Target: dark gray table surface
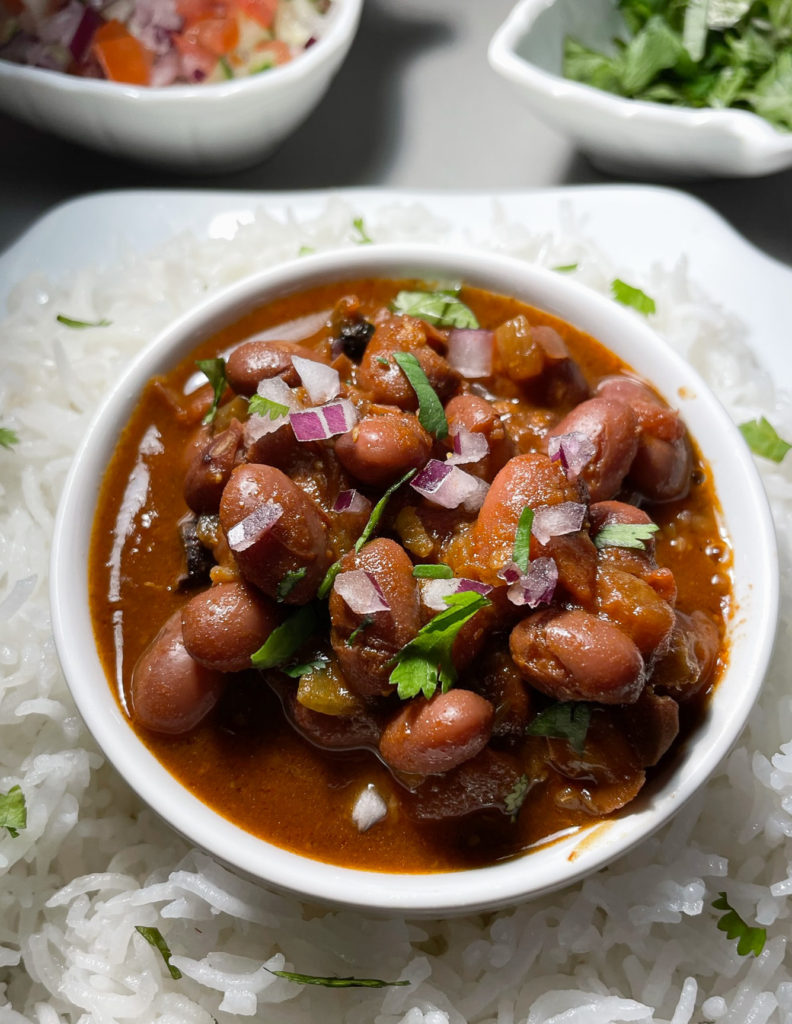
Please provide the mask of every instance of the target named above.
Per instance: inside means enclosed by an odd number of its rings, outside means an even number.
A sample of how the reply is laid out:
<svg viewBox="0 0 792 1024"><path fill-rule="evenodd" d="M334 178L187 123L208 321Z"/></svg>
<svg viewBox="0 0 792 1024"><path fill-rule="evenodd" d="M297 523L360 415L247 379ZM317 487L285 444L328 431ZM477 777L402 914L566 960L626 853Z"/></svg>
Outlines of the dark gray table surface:
<svg viewBox="0 0 792 1024"><path fill-rule="evenodd" d="M41 133L0 114L0 252L58 203L97 191L122 188L289 189L378 185L402 188L494 191L617 181L599 172L560 135L531 115L505 82L490 69L485 55L489 39L512 6L512 0L366 0L360 28L349 57L315 112L266 162L241 172L210 177L175 175L117 160ZM792 266L792 176L792 170L762 178L702 181L677 185L712 206L743 235L767 253ZM684 249L684 225L680 223L680 249Z"/></svg>

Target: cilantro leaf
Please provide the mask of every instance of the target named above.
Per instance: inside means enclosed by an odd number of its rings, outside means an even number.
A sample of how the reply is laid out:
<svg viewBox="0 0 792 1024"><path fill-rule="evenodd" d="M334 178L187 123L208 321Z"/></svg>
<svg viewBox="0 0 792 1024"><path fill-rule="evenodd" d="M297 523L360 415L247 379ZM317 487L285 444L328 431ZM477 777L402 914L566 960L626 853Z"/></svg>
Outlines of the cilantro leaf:
<svg viewBox="0 0 792 1024"><path fill-rule="evenodd" d="M739 425L739 429L754 454L761 456L779 464L791 448L792 444L782 439L766 418L762 416L758 420L748 421Z"/></svg>
<svg viewBox="0 0 792 1024"><path fill-rule="evenodd" d="M442 404L415 355L408 352L392 352L393 358L407 378L417 397L419 405L418 416L419 421L426 431L435 435L440 441L448 436L448 424Z"/></svg>
<svg viewBox="0 0 792 1024"><path fill-rule="evenodd" d="M348 988L352 987L379 988L395 986L405 986L409 984L408 980L392 981L386 981L379 979L329 976L316 976L280 970L270 970L269 972L274 975L298 984L313 985L335 988Z"/></svg>
<svg viewBox="0 0 792 1024"><path fill-rule="evenodd" d="M95 327L103 327L110 326L112 321L106 319L102 319L95 321L84 321L68 317L62 314L58 314L55 319L63 325L75 329L81 329Z"/></svg>
<svg viewBox="0 0 792 1024"><path fill-rule="evenodd" d="M442 290L430 292L405 290L398 293L392 303L392 310L397 313L422 319L436 326L460 328L478 328L479 324L475 315L465 304L461 302L453 290Z"/></svg>
<svg viewBox="0 0 792 1024"><path fill-rule="evenodd" d="M277 601L282 602L286 599L296 586L307 575L307 567L304 566L296 570L287 571L284 576L279 582L276 589Z"/></svg>
<svg viewBox="0 0 792 1024"><path fill-rule="evenodd" d="M20 830L25 829L27 824L27 813L25 797L19 785L15 785L5 794L0 794L0 828L5 827L13 839L18 838Z"/></svg>
<svg viewBox="0 0 792 1024"><path fill-rule="evenodd" d="M305 245L301 245L298 251L298 255L300 257L312 254L316 252L316 250L313 246Z"/></svg>
<svg viewBox="0 0 792 1024"><path fill-rule="evenodd" d="M289 413L289 407L281 403L276 402L261 395L257 394L250 397L248 405L248 413L263 416L267 416L273 421L285 416Z"/></svg>
<svg viewBox="0 0 792 1024"><path fill-rule="evenodd" d="M286 667L282 667L281 671L288 676L292 678L299 678L304 675L323 670L328 664L330 659L325 653L320 653L306 662L299 663Z"/></svg>
<svg viewBox="0 0 792 1024"><path fill-rule="evenodd" d="M561 273L568 273L576 271L580 265L577 263L571 263L567 264L557 265L551 269L555 271Z"/></svg>
<svg viewBox="0 0 792 1024"><path fill-rule="evenodd" d="M345 641L345 646L350 647L354 646L360 634L372 624L374 620L372 616L366 615Z"/></svg>
<svg viewBox="0 0 792 1024"><path fill-rule="evenodd" d="M726 911L717 924L718 929L724 931L729 939L738 938L737 953L743 957L751 952L757 958L763 949L766 941L766 929L762 927L750 927L731 906L728 901L725 892L719 892L718 898L712 904L714 909Z"/></svg>
<svg viewBox="0 0 792 1024"><path fill-rule="evenodd" d="M421 579L451 579L454 575L453 570L447 565L441 563L439 564L420 564L414 566L412 574L414 578Z"/></svg>
<svg viewBox="0 0 792 1024"><path fill-rule="evenodd" d="M584 702L557 702L542 710L528 725L525 730L527 735L566 739L576 753L582 753L591 718L591 705Z"/></svg>
<svg viewBox="0 0 792 1024"><path fill-rule="evenodd" d="M363 218L359 216L353 219L353 227L357 233L358 237L358 244L373 244L373 240L368 234L365 227Z"/></svg>
<svg viewBox="0 0 792 1024"><path fill-rule="evenodd" d="M632 96L647 86L662 71L676 66L683 54L684 47L678 34L672 30L663 17L656 15L651 17L639 32L629 41L623 55L622 87L626 95Z"/></svg>
<svg viewBox="0 0 792 1024"><path fill-rule="evenodd" d="M202 420L203 424L207 424L213 421L226 386L226 365L223 357L203 360L197 360L196 365L205 374L213 388L214 394L212 405Z"/></svg>
<svg viewBox="0 0 792 1024"><path fill-rule="evenodd" d="M158 928L145 926L135 926L136 930L146 941L160 952L172 978L177 981L183 977L181 971L170 963L171 952L164 938Z"/></svg>
<svg viewBox="0 0 792 1024"><path fill-rule="evenodd" d="M659 527L655 523L640 524L612 523L604 526L594 538L594 544L599 549L610 547L621 547L646 550L645 542L651 539L652 535L658 531Z"/></svg>
<svg viewBox="0 0 792 1024"><path fill-rule="evenodd" d="M252 666L261 670L279 667L290 659L318 628L319 620L315 607L309 604L301 607L280 625L274 629L265 642L251 657Z"/></svg>
<svg viewBox="0 0 792 1024"><path fill-rule="evenodd" d="M646 315L656 313L656 306L655 301L640 289L632 286L619 279L615 279L611 284L611 291L614 298L620 303Z"/></svg>
<svg viewBox="0 0 792 1024"><path fill-rule="evenodd" d="M477 612L491 604L488 599L473 591L463 591L443 598L449 607L435 616L421 628L414 638L400 650L396 656L397 665L390 674L390 683L397 687L399 697L404 700L422 693L429 700L439 684L445 694L456 682L456 670L451 657L452 646L460 630Z"/></svg>
<svg viewBox="0 0 792 1024"><path fill-rule="evenodd" d="M530 549L531 533L534 517L534 511L526 505L522 510L517 527L513 552L513 560L523 574L527 572L530 556Z"/></svg>
<svg viewBox="0 0 792 1024"><path fill-rule="evenodd" d="M19 443L19 438L16 432L10 428L0 427L0 446L10 450L15 445Z"/></svg>

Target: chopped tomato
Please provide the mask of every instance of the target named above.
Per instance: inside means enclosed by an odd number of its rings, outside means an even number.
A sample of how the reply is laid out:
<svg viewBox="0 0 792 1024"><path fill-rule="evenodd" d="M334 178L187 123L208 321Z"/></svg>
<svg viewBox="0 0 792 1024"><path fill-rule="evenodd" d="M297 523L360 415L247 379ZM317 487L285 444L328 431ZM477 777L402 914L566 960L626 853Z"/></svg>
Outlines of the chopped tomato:
<svg viewBox="0 0 792 1024"><path fill-rule="evenodd" d="M215 18L201 20L191 25L183 34L194 41L199 46L218 57L222 56L234 50L239 40L239 28L235 19L227 18L223 19Z"/></svg>
<svg viewBox="0 0 792 1024"><path fill-rule="evenodd" d="M217 64L218 59L216 55L201 46L189 31L173 37L174 44L181 55L184 72L189 80L201 81L209 77L213 72Z"/></svg>
<svg viewBox="0 0 792 1024"><path fill-rule="evenodd" d="M229 4L223 0L177 0L176 6L178 12L184 20L186 28L199 21L209 18L224 18L228 16Z"/></svg>
<svg viewBox="0 0 792 1024"><path fill-rule="evenodd" d="M262 43L256 47L255 58L257 63L260 57L262 65L267 66L274 66L283 64L287 62L291 59L291 52L287 44L280 40L271 40Z"/></svg>
<svg viewBox="0 0 792 1024"><path fill-rule="evenodd" d="M107 78L113 81L138 85L148 85L150 74L151 56L139 40L129 32L120 21L112 20L99 27L94 36L91 49Z"/></svg>
<svg viewBox="0 0 792 1024"><path fill-rule="evenodd" d="M256 21L264 27L269 29L274 19L278 5L278 0L236 0L236 6L238 10L247 16Z"/></svg>

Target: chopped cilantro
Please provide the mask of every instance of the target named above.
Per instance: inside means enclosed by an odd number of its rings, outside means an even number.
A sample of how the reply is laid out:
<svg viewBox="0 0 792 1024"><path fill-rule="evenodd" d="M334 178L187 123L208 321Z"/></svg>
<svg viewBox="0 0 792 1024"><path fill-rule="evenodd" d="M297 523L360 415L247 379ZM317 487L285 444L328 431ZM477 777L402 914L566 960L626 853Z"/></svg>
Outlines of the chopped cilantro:
<svg viewBox="0 0 792 1024"><path fill-rule="evenodd" d="M528 725L525 731L527 735L566 739L576 753L582 753L591 718L591 705L584 702L557 702L542 710Z"/></svg>
<svg viewBox="0 0 792 1024"><path fill-rule="evenodd" d="M307 567L304 566L298 569L286 572L284 576L277 585L276 592L278 602L282 602L286 599L296 586L307 574Z"/></svg>
<svg viewBox="0 0 792 1024"><path fill-rule="evenodd" d="M531 780L525 773L519 777L511 791L507 795L505 799L505 809L514 822L515 821L531 786Z"/></svg>
<svg viewBox="0 0 792 1024"><path fill-rule="evenodd" d="M6 828L12 838L18 838L20 830L25 829L27 824L27 813L25 797L19 785L15 785L5 794L0 794L0 828Z"/></svg>
<svg viewBox="0 0 792 1024"><path fill-rule="evenodd" d="M181 979L182 975L181 971L170 962L171 952L164 938L158 928L154 927L140 926L135 926L137 931L146 941L160 952L172 978L175 980Z"/></svg>
<svg viewBox="0 0 792 1024"><path fill-rule="evenodd" d="M378 979L328 976L315 976L286 971L275 970L269 972L274 975L298 984L313 985L335 988L347 988L354 987L377 988L396 986L405 986L409 984L407 980L393 981L386 981Z"/></svg>
<svg viewBox="0 0 792 1024"><path fill-rule="evenodd" d="M427 699L432 697L439 683L444 693L450 689L456 680L456 670L451 657L452 646L460 630L477 612L491 604L488 599L472 590L448 595L444 600L449 605L448 609L438 614L423 626L412 640L401 649L396 656L397 663L390 676L390 683L398 687L398 694L401 699L408 699L422 692Z"/></svg>
<svg viewBox="0 0 792 1024"><path fill-rule="evenodd" d="M419 318L437 326L461 328L478 328L479 324L475 315L458 297L455 290L448 289L431 292L417 291L402 291L397 294L391 306L394 312Z"/></svg>
<svg viewBox="0 0 792 1024"><path fill-rule="evenodd" d="M221 56L218 62L222 71L223 75L226 79L230 79L234 78L234 71L227 57Z"/></svg>
<svg viewBox="0 0 792 1024"><path fill-rule="evenodd" d="M579 264L577 263L558 265L552 268L557 272L562 273L567 273L572 272L578 269Z"/></svg>
<svg viewBox="0 0 792 1024"><path fill-rule="evenodd" d="M19 443L19 438L15 431L10 428L0 427L0 446L10 450L15 445Z"/></svg>
<svg viewBox="0 0 792 1024"><path fill-rule="evenodd" d="M378 363L383 366L390 366L389 361L386 357L379 356L375 358Z"/></svg>
<svg viewBox="0 0 792 1024"><path fill-rule="evenodd" d="M265 642L251 657L252 666L261 670L279 667L291 658L317 629L319 618L313 605L306 605L301 607L283 623L274 629Z"/></svg>
<svg viewBox="0 0 792 1024"><path fill-rule="evenodd" d="M366 615L346 640L344 644L348 647L353 647L361 633L373 623L373 617Z"/></svg>
<svg viewBox="0 0 792 1024"><path fill-rule="evenodd" d="M81 329L95 327L103 327L110 326L113 321L104 318L96 321L84 321L68 317L59 313L56 317L57 322L74 329Z"/></svg>
<svg viewBox="0 0 792 1024"><path fill-rule="evenodd" d="M372 244L373 240L368 234L365 227L363 218L359 216L353 219L353 226L358 236L357 240L359 244Z"/></svg>
<svg viewBox="0 0 792 1024"><path fill-rule="evenodd" d="M418 420L427 432L436 436L440 441L448 436L448 424L442 404L415 355L408 352L393 352L393 358L406 376L416 395L419 403Z"/></svg>
<svg viewBox="0 0 792 1024"><path fill-rule="evenodd" d="M312 254L316 252L315 248L311 246L307 245L301 245L298 251L298 255L300 257Z"/></svg>
<svg viewBox="0 0 792 1024"><path fill-rule="evenodd" d="M654 300L640 289L632 286L619 279L615 279L611 284L611 291L613 296L619 303L632 308L645 315L656 313L656 305Z"/></svg>
<svg viewBox="0 0 792 1024"><path fill-rule="evenodd" d="M448 579L453 578L454 574L452 569L447 565L441 563L439 564L421 564L414 566L412 574L414 578L421 579Z"/></svg>
<svg viewBox="0 0 792 1024"><path fill-rule="evenodd" d="M594 538L594 544L599 549L610 547L621 547L639 549L646 549L645 541L651 540L652 535L658 531L659 527L654 523L640 524L612 523L604 526Z"/></svg>
<svg viewBox="0 0 792 1024"><path fill-rule="evenodd" d="M281 403L276 402L261 395L255 394L249 399L248 409L249 413L262 416L267 416L273 421L285 416L289 413L289 407Z"/></svg>
<svg viewBox="0 0 792 1024"><path fill-rule="evenodd" d="M214 395L212 404L202 421L206 425L214 419L221 399L226 387L226 366L224 358L215 358L195 361L198 368L205 374L213 388Z"/></svg>
<svg viewBox="0 0 792 1024"><path fill-rule="evenodd" d="M522 510L517 527L513 552L513 560L523 574L527 572L530 559L530 547L531 533L534 517L534 511L526 505Z"/></svg>
<svg viewBox="0 0 792 1024"><path fill-rule="evenodd" d="M739 425L739 429L753 453L777 463L781 462L787 453L791 449L792 445L780 437L775 429L764 416L756 420L748 421Z"/></svg>
<svg viewBox="0 0 792 1024"><path fill-rule="evenodd" d="M751 952L757 958L762 951L766 941L766 929L762 927L750 927L731 906L728 901L725 892L720 892L717 899L712 904L714 909L726 911L717 924L718 929L724 931L729 939L738 939L737 953L743 957Z"/></svg>
<svg viewBox="0 0 792 1024"><path fill-rule="evenodd" d="M329 658L325 653L320 653L308 661L281 668L283 673L292 678L299 678L304 675L323 670L329 664Z"/></svg>

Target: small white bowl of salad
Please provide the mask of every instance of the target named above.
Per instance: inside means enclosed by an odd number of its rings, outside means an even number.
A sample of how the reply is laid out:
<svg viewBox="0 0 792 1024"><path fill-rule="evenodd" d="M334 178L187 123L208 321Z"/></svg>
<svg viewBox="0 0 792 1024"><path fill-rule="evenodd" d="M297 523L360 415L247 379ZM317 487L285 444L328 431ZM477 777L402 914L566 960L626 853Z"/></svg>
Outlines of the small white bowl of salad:
<svg viewBox="0 0 792 1024"><path fill-rule="evenodd" d="M304 121L323 96L352 44L364 0L0 0L0 109L38 128L115 155L197 174L218 172L250 165L263 158Z"/></svg>
<svg viewBox="0 0 792 1024"><path fill-rule="evenodd" d="M493 37L489 49L490 65L513 85L534 113L558 130L568 133L596 165L607 171L665 178L760 176L792 166L792 18L787 0L655 0L654 4L630 0L520 0Z"/></svg>

